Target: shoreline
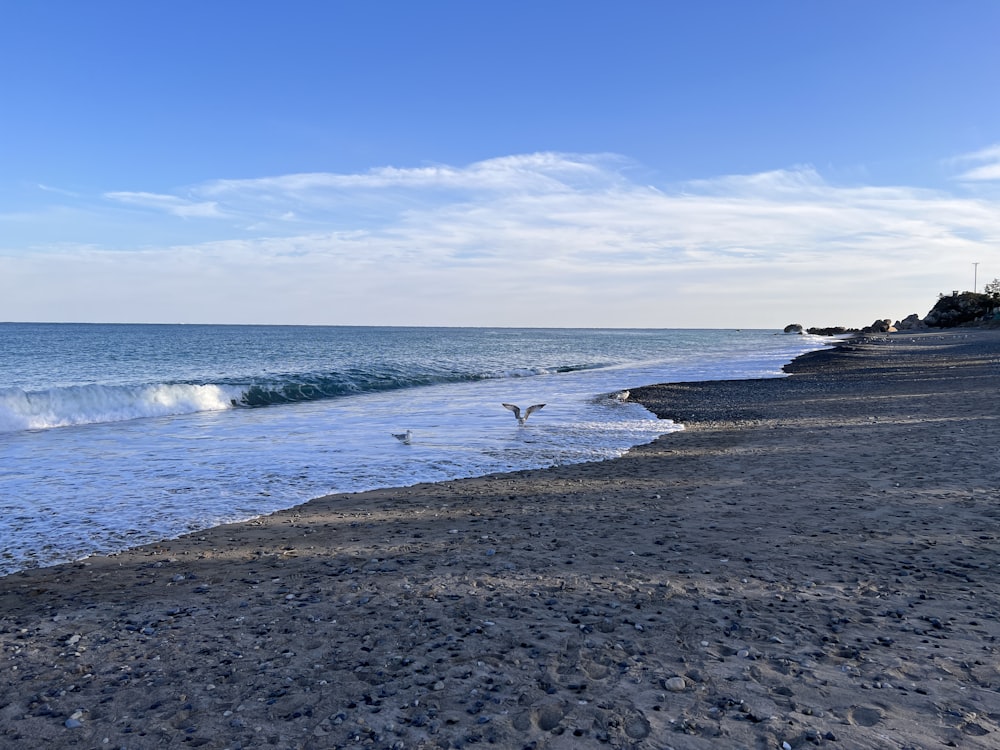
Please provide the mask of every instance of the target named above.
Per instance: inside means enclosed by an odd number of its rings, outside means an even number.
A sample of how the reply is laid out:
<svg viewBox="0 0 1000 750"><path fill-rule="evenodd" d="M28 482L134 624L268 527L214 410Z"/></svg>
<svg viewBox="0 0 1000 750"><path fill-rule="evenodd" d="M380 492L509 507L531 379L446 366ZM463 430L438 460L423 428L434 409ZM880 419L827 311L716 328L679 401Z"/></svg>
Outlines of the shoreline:
<svg viewBox="0 0 1000 750"><path fill-rule="evenodd" d="M956 329L945 332L905 332L802 355L786 367L789 378L670 384L631 389L633 400L686 426L609 461L326 497L253 521L216 528L107 557L25 571L0 579L0 638L8 668L0 674L0 744L12 747L457 747L494 742L497 746L675 748L783 746L899 747L943 744L986 749L1000 741L1000 564L1000 474L994 454L999 432L1000 330Z"/></svg>

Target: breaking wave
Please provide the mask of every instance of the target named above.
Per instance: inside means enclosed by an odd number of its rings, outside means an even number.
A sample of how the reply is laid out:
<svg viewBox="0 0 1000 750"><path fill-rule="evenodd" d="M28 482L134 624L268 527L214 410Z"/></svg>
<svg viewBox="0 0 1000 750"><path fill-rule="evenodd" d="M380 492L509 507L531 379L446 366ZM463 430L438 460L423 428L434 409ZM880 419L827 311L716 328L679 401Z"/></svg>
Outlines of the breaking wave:
<svg viewBox="0 0 1000 750"><path fill-rule="evenodd" d="M102 422L122 421L146 417L154 417L220 410L230 408L235 393L220 385L157 384L136 386L106 385L85 385L26 392L20 389L0 389L0 431L34 430Z"/></svg>
<svg viewBox="0 0 1000 750"><path fill-rule="evenodd" d="M247 407L259 407L336 398L364 393L411 388L443 383L532 376L594 368L586 365L554 368L524 368L499 372L457 373L426 372L409 374L390 367L382 370L352 370L328 375L294 374L256 379L252 382L192 383L166 383L135 385L81 385L32 391L15 388L0 388L0 432L31 430L179 415Z"/></svg>

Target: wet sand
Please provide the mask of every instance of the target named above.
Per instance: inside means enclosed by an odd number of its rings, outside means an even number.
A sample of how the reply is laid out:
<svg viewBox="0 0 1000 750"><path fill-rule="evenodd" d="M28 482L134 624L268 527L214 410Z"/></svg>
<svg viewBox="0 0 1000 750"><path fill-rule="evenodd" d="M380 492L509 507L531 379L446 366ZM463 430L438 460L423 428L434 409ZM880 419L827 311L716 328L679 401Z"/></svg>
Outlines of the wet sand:
<svg viewBox="0 0 1000 750"><path fill-rule="evenodd" d="M103 558L0 578L0 748L23 748L547 748L1000 748L1000 331L965 329L939 333L897 334L803 357L788 367L790 378L632 387L632 398L688 427L613 461L322 498L292 510Z"/></svg>

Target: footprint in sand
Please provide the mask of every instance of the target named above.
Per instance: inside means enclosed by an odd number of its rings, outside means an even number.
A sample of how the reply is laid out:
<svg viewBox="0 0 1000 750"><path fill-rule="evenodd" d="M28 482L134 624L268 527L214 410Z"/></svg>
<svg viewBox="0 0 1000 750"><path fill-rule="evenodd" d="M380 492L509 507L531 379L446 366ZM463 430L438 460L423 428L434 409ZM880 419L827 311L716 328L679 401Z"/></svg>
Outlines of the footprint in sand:
<svg viewBox="0 0 1000 750"><path fill-rule="evenodd" d="M877 725L881 721L882 717L881 713L878 709L866 707L854 707L851 711L851 718L853 722L861 726L869 727Z"/></svg>
<svg viewBox="0 0 1000 750"><path fill-rule="evenodd" d="M641 713L635 713L624 717L623 727L627 736L635 740L643 739L650 734L651 728L649 723Z"/></svg>
<svg viewBox="0 0 1000 750"><path fill-rule="evenodd" d="M534 720L539 729L546 731L550 731L554 729L559 725L566 713L565 707L560 703L550 703L539 707L535 713Z"/></svg>

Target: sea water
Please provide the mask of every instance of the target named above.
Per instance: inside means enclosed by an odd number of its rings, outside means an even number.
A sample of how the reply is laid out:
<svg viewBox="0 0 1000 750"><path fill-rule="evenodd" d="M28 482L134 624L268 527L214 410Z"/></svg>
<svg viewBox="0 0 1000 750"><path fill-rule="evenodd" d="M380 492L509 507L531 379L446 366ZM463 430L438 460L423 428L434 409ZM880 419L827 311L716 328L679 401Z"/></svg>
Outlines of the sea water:
<svg viewBox="0 0 1000 750"><path fill-rule="evenodd" d="M608 394L632 387L667 382L781 376L781 366L803 352L823 347L824 339L758 330L535 329L51 324L0 323L0 574L111 552L232 521L250 519L330 493L351 492L611 458L682 426L657 418L636 403L620 403ZM522 426L501 403L546 404ZM408 445L393 437L408 430L412 436Z"/></svg>

